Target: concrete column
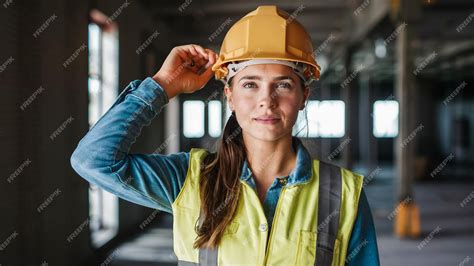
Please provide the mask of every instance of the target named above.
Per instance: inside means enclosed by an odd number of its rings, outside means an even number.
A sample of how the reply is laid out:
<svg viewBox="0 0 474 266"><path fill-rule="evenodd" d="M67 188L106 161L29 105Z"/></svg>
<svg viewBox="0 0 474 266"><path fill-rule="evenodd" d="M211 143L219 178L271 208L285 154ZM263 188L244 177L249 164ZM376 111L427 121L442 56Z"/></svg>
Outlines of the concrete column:
<svg viewBox="0 0 474 266"><path fill-rule="evenodd" d="M413 71L413 50L410 46L414 37L416 20L418 16L418 12L420 8L419 4L404 0L401 0L400 11L397 26L406 23L407 25L403 30L399 31L396 41L395 57L398 61L397 64L395 82L395 96L399 103L399 134L394 143L395 160L397 180L397 195L398 203L395 224L395 233L400 237L417 237L420 232L418 208L413 198L413 186L416 137L412 133L415 129L417 119L415 115L416 95L416 80Z"/></svg>
<svg viewBox="0 0 474 266"><path fill-rule="evenodd" d="M355 81L349 83L345 88L341 88L341 97L345 104L345 136L341 140L341 142L347 139L350 140L349 144L345 146L342 152L342 165L349 169L353 169L354 157L354 145L358 144L355 134L357 134L358 127L357 118L358 105L357 88L354 84L357 82ZM346 77L351 74L350 68L351 64L351 58L353 50L354 49L348 48L345 57L345 61Z"/></svg>

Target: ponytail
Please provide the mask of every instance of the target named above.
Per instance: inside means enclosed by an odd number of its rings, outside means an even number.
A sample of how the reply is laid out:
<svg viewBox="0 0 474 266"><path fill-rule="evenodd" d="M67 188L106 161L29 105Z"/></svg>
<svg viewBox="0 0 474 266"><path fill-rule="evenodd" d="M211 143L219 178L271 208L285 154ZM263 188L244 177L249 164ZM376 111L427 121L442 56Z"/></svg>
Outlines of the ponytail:
<svg viewBox="0 0 474 266"><path fill-rule="evenodd" d="M216 153L208 154L203 162L200 178L200 192L202 223L200 227L196 229L197 238L194 244L194 248L213 248L217 247L227 226L229 225L233 218L238 205L239 195L241 189L240 178L242 165L246 157L242 134L242 130L233 111L226 124L222 135L219 142L219 147Z"/></svg>

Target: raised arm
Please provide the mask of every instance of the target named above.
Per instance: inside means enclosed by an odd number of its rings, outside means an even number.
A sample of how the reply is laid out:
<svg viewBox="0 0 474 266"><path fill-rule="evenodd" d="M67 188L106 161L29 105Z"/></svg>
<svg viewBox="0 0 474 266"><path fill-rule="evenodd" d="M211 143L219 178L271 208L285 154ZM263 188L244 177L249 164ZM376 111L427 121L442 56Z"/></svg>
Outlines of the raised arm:
<svg viewBox="0 0 474 266"><path fill-rule="evenodd" d="M153 78L149 77L142 81L132 81L118 97L111 107L94 125L81 140L71 156L71 164L74 170L82 177L91 183L126 200L142 205L171 213L171 205L178 194L184 182L187 172L189 157L189 152L181 152L168 155L156 154L129 154L131 145L135 142L143 127L149 125L154 117L158 115L171 98L180 93L187 92L192 92L203 87L210 78L212 73L209 66L215 61L215 56L212 51L193 47L189 45L174 48L159 71ZM192 49L202 49L207 56L205 61L203 55L197 56L188 51ZM199 67L203 67L207 69L204 73L198 75Z"/></svg>
<svg viewBox="0 0 474 266"><path fill-rule="evenodd" d="M129 154L130 147L135 142L143 127L150 124L152 120L168 102L167 96L159 84L151 78L147 78L142 82L137 80L130 83L117 99L112 106L97 122L81 140L71 157L71 165L78 174L91 183L126 200L149 207L171 212L170 202L175 198L181 187L187 170L188 153L180 153L168 155L154 154Z"/></svg>

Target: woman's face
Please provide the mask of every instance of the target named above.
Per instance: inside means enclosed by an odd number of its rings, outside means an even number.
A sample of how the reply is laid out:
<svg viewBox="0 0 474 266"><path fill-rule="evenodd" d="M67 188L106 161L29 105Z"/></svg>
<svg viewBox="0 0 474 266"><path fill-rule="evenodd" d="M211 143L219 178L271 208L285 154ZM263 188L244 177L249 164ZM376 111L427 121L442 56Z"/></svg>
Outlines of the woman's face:
<svg viewBox="0 0 474 266"><path fill-rule="evenodd" d="M231 86L224 89L230 109L234 111L238 122L242 129L244 136L267 141L273 141L289 135L291 136L293 126L297 120L298 111L304 109L304 104L309 94L309 87L303 89L300 79L289 66L274 64L260 64L258 65L251 65L246 67L233 77Z"/></svg>

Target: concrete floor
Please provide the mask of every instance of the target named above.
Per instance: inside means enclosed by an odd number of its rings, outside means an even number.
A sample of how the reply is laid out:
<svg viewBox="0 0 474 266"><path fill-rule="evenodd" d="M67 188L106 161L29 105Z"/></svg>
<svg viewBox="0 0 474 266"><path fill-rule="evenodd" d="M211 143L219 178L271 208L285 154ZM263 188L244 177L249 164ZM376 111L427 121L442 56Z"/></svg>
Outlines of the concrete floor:
<svg viewBox="0 0 474 266"><path fill-rule="evenodd" d="M394 265L428 265L432 266L459 265L474 265L474 255L474 199L461 208L460 204L474 189L474 183L460 183L437 180L415 184L415 201L419 204L422 226L422 236L418 239L398 239L392 235L392 222L386 217L395 210L394 201L393 181L388 178L371 181L366 191L373 213L377 231L381 265L389 266ZM112 259L111 265L117 266L132 265L176 265L176 258L173 253L172 246L171 216L163 215L159 224L155 225L146 232L135 239L122 245L117 251L108 256ZM433 237L429 240L430 232Z"/></svg>
<svg viewBox="0 0 474 266"><path fill-rule="evenodd" d="M379 251L382 265L429 265L433 266L456 265L474 265L474 249L474 200L461 207L461 203L468 195L474 191L474 183L461 183L449 182L444 180L439 182L435 181L428 183L420 183L415 186L415 200L420 210L422 235L419 239L398 239L392 235L392 223L387 217L395 208L386 209L387 201L387 194L391 193L390 184L377 184L367 189L368 198L372 206L378 237Z"/></svg>

